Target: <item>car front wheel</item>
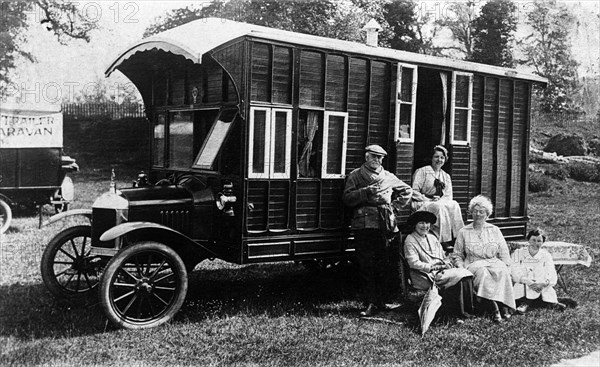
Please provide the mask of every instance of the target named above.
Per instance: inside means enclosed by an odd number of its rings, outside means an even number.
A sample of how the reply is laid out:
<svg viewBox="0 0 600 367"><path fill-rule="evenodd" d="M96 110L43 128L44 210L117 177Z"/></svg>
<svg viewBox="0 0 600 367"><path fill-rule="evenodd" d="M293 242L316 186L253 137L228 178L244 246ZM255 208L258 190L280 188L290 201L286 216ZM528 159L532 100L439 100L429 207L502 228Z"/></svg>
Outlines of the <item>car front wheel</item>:
<svg viewBox="0 0 600 367"><path fill-rule="evenodd" d="M155 327L171 320L181 307L186 297L188 283L186 267L177 253L169 247L160 243L148 241L133 244L123 249L110 260L103 274L100 287L100 300L104 311L110 321L121 328L136 329Z"/></svg>
<svg viewBox="0 0 600 367"><path fill-rule="evenodd" d="M57 234L48 244L43 254L41 262L41 273L43 281L47 288L55 297L70 299L84 297L98 285L102 268L101 259L90 256L91 244L91 227L85 225L68 228Z"/></svg>

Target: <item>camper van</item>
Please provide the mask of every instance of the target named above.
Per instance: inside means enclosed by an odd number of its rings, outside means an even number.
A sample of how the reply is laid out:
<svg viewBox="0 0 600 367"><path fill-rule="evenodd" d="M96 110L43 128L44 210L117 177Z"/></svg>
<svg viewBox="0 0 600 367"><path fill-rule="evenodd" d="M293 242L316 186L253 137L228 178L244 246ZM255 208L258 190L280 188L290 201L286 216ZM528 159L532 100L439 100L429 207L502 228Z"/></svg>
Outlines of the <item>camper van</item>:
<svg viewBox="0 0 600 367"><path fill-rule="evenodd" d="M409 183L414 170L428 163L432 146L442 144L449 148L451 159L445 168L453 179L454 195L462 208L465 221L467 202L474 195L484 193L496 203L492 222L500 227L506 239L523 238L527 223L528 151L532 85L546 83L544 78L509 69L401 51L280 30L214 18L197 20L142 40L122 52L106 69L107 76L118 70L135 83L145 103L152 149L148 161L148 173L140 175L135 188L112 188L95 201L90 210L73 212L89 217L91 225L68 228L50 241L41 264L45 283L57 297L76 297L98 288L103 309L110 321L123 328L153 327L170 320L183 304L187 289L187 275L201 261L215 258L238 264L284 261L335 261L353 255L353 238L341 198L347 174L364 162L364 146L377 143L389 152L384 167ZM401 223L410 213L408 209L399 214ZM68 211L52 218L51 222L70 215ZM67 258L63 252L73 252L72 242L80 247Z"/></svg>

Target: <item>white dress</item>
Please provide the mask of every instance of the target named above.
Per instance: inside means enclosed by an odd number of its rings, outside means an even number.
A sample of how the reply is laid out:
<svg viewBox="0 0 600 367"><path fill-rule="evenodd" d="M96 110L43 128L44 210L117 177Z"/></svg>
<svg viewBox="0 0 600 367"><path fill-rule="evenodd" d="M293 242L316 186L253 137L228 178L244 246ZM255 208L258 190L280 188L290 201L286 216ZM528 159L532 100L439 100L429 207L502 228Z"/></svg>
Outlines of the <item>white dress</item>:
<svg viewBox="0 0 600 367"><path fill-rule="evenodd" d="M515 250L511 256L512 262L511 269L511 273L514 283L514 293L516 300L525 297L528 299L537 299L541 295L543 302L554 303L558 302L557 295L554 287L557 282L557 275L552 257L548 251L541 249L533 256L529 253L529 249L525 247ZM527 278L537 283L545 283L548 285L539 293L533 290L528 286L524 284Z"/></svg>
<svg viewBox="0 0 600 367"><path fill-rule="evenodd" d="M507 244L499 228L489 223L484 223L480 236L477 234L471 223L460 230L455 245L453 254L456 266L465 268L474 274L473 284L475 289L475 294L479 297L500 302L514 310L516 306L511 276L509 268L511 261Z"/></svg>
<svg viewBox="0 0 600 367"><path fill-rule="evenodd" d="M420 168L415 171L412 182L413 194L411 205L414 211L421 210L425 210L434 213L438 218L435 224L432 225L431 230L436 236L441 243L450 241L457 237L459 231L464 225L461 210L459 205L453 198L453 190L450 176L442 170L437 175L430 165ZM444 184L443 194L439 200L433 201L430 197L436 194L436 188L434 184L436 178Z"/></svg>

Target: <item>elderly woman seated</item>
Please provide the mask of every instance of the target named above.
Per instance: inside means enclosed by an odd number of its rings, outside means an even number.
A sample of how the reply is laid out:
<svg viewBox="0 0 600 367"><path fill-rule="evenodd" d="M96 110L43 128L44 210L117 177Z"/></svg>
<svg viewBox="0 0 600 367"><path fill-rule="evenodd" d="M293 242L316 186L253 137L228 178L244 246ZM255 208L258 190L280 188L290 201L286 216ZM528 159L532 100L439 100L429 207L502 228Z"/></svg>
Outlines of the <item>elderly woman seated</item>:
<svg viewBox="0 0 600 367"><path fill-rule="evenodd" d="M493 211L493 205L489 198L479 195L469 201L469 211L474 221L460 230L454 248L453 258L457 267L465 268L474 274L473 284L476 296L482 305L487 307L492 314L493 322L500 322L511 317L511 309L515 310L515 301L511 276L509 268L511 261L508 248L502 233L498 227L486 222Z"/></svg>
<svg viewBox="0 0 600 367"><path fill-rule="evenodd" d="M473 298L472 275L468 270L453 268L449 260L445 258L444 251L438 239L429 232L431 226L437 219L433 213L426 211L417 211L410 216L407 223L413 228L413 232L407 236L404 246L405 257L410 269L410 278L414 288L424 290L429 289L434 284L440 288L440 292L447 313L463 318L469 318L473 311Z"/></svg>

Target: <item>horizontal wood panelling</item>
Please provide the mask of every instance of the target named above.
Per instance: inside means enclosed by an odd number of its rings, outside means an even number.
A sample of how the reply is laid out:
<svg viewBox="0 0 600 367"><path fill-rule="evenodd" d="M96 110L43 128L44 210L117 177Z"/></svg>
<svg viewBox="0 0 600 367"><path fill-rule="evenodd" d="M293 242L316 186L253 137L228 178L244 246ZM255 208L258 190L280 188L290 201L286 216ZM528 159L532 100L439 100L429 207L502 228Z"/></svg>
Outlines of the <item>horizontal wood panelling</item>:
<svg viewBox="0 0 600 367"><path fill-rule="evenodd" d="M397 143L396 150L396 157L397 155L395 171L398 178L411 186L412 186L412 164L414 157L414 145L411 143ZM401 224L405 223L410 213L410 205L407 205L406 207L400 210L397 217L398 223Z"/></svg>
<svg viewBox="0 0 600 367"><path fill-rule="evenodd" d="M262 181L249 181L248 185L247 202L253 206L252 210L248 210L247 219L247 230L266 230L267 226L268 202L268 182Z"/></svg>
<svg viewBox="0 0 600 367"><path fill-rule="evenodd" d="M516 216L524 216L525 213L523 209L524 205L522 202L523 192L526 188L524 178L522 173L524 169L527 169L527 164L524 160L525 153L528 148L528 143L526 140L527 133L528 99L528 84L516 81L515 86L515 91L513 119L513 142L512 155L511 198L511 215Z"/></svg>
<svg viewBox="0 0 600 367"><path fill-rule="evenodd" d="M324 72L323 71L323 53L317 52L302 50L300 58L300 79L299 104L305 106L323 107Z"/></svg>
<svg viewBox="0 0 600 367"><path fill-rule="evenodd" d="M270 188L268 197L269 201L268 221L269 225L269 229L287 229L288 227L289 200L290 182L286 180L272 180L270 183Z"/></svg>
<svg viewBox="0 0 600 367"><path fill-rule="evenodd" d="M344 206L342 202L342 197L344 186L344 179L323 179L321 183L322 184L321 195L321 222L320 227L329 229L336 228L341 228L343 223L344 210Z"/></svg>
<svg viewBox="0 0 600 367"><path fill-rule="evenodd" d="M171 105L182 105L186 103L185 98L186 86L186 82L185 78L186 78L185 68L177 69L173 70L172 74L172 89L171 87L172 92Z"/></svg>
<svg viewBox="0 0 600 367"><path fill-rule="evenodd" d="M390 76L390 66L387 62L372 61L372 68L370 97L371 105L369 111L369 135L368 139L369 144L377 144L388 149L388 134L390 122L389 115L390 107L389 103L390 97L389 98L390 90L389 84Z"/></svg>
<svg viewBox="0 0 600 367"><path fill-rule="evenodd" d="M471 136L471 142L470 163L471 173L469 187L469 191L472 196L479 194L481 191L481 187L482 157L480 153L482 145L481 137L483 121L483 101L484 95L483 90L484 78L480 76L475 76L473 82L473 101Z"/></svg>
<svg viewBox="0 0 600 367"><path fill-rule="evenodd" d="M223 98L223 82L223 71L221 67L213 60L209 58L205 66L204 81L205 88L204 103L212 103L221 102Z"/></svg>
<svg viewBox="0 0 600 367"><path fill-rule="evenodd" d="M271 89L270 86L270 45L259 43L253 43L252 46L251 71L251 100L256 101L270 101L269 97Z"/></svg>
<svg viewBox="0 0 600 367"><path fill-rule="evenodd" d="M346 92L347 88L346 69L346 61L344 56L336 55L327 55L325 87L325 107L327 110L340 111L345 111L346 105Z"/></svg>
<svg viewBox="0 0 600 367"><path fill-rule="evenodd" d="M348 128L347 157L346 174L364 163L364 149L366 145L367 126L366 119L368 97L369 76L367 59L351 58L350 60L348 102L348 111L349 115Z"/></svg>
<svg viewBox="0 0 600 367"><path fill-rule="evenodd" d="M291 48L274 46L273 57L272 99L274 103L292 104L292 81L293 71L292 52Z"/></svg>
<svg viewBox="0 0 600 367"><path fill-rule="evenodd" d="M482 152L481 193L487 196L493 201L495 197L495 184L496 164L496 153L495 149L496 139L497 111L498 79L489 77L486 78L484 107L483 114L483 129Z"/></svg>
<svg viewBox="0 0 600 367"><path fill-rule="evenodd" d="M229 102L235 102L238 100L238 96L236 92L236 88L234 87L233 82L239 89L243 88L244 84L242 79L243 69L243 59L245 52L244 53L245 42L238 42L214 53L213 56L227 71L231 78L227 77L228 83L229 84L227 98ZM244 90L239 91L243 96Z"/></svg>
<svg viewBox="0 0 600 367"><path fill-rule="evenodd" d="M509 148L510 144L509 127L511 120L510 111L512 96L510 81L505 79L499 79L499 98L500 102L498 108L497 137L496 184L496 195L494 201L496 217L506 217L509 215L507 205L507 198L510 194L508 186L508 173L511 168L509 165L510 161L508 157L510 153Z"/></svg>
<svg viewBox="0 0 600 367"><path fill-rule="evenodd" d="M320 182L317 180L297 180L297 190L296 199L297 203L296 208L296 224L297 228L308 228L306 229L318 228L319 223L318 222L320 187Z"/></svg>
<svg viewBox="0 0 600 367"><path fill-rule="evenodd" d="M466 146L451 146L451 166L448 173L450 174L452 180L453 194L453 199L459 203L463 214L463 218L466 218L468 203L471 195L469 191L470 171L470 147Z"/></svg>

